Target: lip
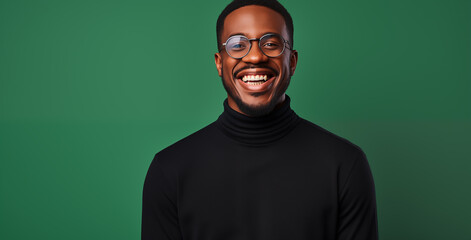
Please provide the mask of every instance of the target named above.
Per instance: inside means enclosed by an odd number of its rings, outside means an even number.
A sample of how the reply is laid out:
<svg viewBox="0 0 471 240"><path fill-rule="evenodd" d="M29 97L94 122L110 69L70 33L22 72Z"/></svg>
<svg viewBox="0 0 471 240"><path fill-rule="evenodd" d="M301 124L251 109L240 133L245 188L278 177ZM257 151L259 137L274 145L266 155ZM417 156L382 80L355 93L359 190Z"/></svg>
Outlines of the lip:
<svg viewBox="0 0 471 240"><path fill-rule="evenodd" d="M236 83L248 92L264 92L271 88L275 79L278 77L278 73L270 69L254 68L249 68L251 69L246 69L236 73L234 77L236 78ZM259 85L250 85L242 81L242 77L245 75L268 75L269 77L266 82L263 83Z"/></svg>
<svg viewBox="0 0 471 240"><path fill-rule="evenodd" d="M277 76L278 74L278 73L270 69L260 68L252 68L248 69L245 69L235 73L235 75L234 75L236 79L243 79L241 78L245 75L268 75L272 77Z"/></svg>

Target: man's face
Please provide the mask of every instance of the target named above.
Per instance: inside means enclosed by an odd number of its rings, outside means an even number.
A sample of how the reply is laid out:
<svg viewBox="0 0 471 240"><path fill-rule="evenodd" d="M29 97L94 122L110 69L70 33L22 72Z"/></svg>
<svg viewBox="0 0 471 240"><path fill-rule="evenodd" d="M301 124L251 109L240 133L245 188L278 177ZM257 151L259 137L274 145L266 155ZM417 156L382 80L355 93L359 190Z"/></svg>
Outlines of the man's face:
<svg viewBox="0 0 471 240"><path fill-rule="evenodd" d="M291 77L294 73L297 61L297 51L288 49L291 45L287 46L282 54L277 57L269 57L263 54L258 45L258 41L251 41L252 45L251 49L247 55L240 59L235 59L228 55L224 48L219 52L215 54L215 61L219 75L222 77L223 84L228 94L228 103L231 108L243 114L251 116L259 116L264 115L272 111L275 107L283 102L285 98L285 92L289 84ZM272 9L263 6L249 5L235 10L226 17L221 35L221 45L230 37L236 35L243 35L250 39L255 38L259 38L268 33L275 33L281 35L285 40L289 40L288 32L283 16ZM262 76L262 78L266 75L267 79L264 83L259 82L256 84L242 81L257 75Z"/></svg>

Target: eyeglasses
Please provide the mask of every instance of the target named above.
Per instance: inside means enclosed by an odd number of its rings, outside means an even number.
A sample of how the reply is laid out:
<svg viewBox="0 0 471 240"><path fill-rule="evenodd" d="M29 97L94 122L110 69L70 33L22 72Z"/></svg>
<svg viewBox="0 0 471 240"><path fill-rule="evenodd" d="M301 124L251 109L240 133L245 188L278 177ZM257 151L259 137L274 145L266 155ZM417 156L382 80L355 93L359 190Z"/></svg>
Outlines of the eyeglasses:
<svg viewBox="0 0 471 240"><path fill-rule="evenodd" d="M268 33L262 36L263 37L249 39L242 35L235 35L228 38L226 42L222 44L229 56L236 59L240 59L244 57L248 54L251 49L252 45L251 41L258 41L259 48L263 54L269 57L278 57L284 52L285 48L292 50L289 46L289 42L283 39L283 37L277 34ZM288 43L288 46L285 45Z"/></svg>

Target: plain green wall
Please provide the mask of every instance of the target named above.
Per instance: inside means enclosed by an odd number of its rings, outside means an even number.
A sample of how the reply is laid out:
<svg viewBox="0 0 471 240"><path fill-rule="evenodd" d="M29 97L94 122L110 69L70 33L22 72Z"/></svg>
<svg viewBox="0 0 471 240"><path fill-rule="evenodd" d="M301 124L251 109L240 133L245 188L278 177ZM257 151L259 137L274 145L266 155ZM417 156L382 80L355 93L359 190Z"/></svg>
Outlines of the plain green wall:
<svg viewBox="0 0 471 240"><path fill-rule="evenodd" d="M215 25L218 14L228 2L219 0L205 1L126 1L0 0L0 239L140 239L141 194L144 177L154 154L165 147L215 120L221 112L225 93L215 68L213 55L216 50ZM334 1L288 1L284 3L293 16L295 27L294 47L299 51L299 65L288 92L292 99L292 107L301 116L359 145L367 154L376 184L380 236L382 240L411 239L471 239L471 0Z"/></svg>

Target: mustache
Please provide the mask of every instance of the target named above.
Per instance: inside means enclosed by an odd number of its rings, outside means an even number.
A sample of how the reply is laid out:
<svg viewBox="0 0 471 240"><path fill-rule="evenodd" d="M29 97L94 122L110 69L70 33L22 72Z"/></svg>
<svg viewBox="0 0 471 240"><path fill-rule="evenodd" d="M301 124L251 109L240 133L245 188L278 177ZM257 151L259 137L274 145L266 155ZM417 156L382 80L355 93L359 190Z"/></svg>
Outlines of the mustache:
<svg viewBox="0 0 471 240"><path fill-rule="evenodd" d="M233 76L237 76L237 74L244 70L249 69L258 68L262 68L269 69L277 75L278 75L278 71L275 69L269 66L265 65L248 64L247 65L237 70L233 73Z"/></svg>

